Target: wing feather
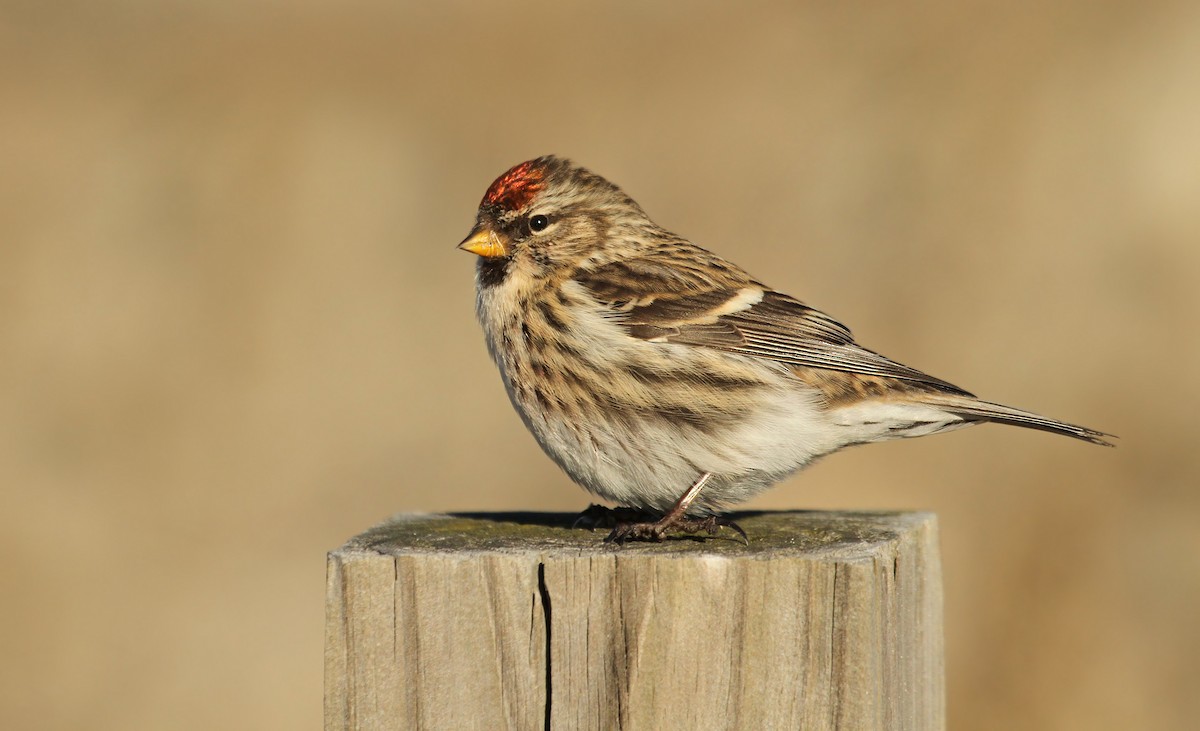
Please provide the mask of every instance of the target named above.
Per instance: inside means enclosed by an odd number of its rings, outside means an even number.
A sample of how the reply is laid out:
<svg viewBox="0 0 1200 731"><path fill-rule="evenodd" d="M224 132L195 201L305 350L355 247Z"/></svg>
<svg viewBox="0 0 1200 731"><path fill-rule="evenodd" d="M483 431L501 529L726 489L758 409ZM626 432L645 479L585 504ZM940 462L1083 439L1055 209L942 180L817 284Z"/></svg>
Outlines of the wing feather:
<svg viewBox="0 0 1200 731"><path fill-rule="evenodd" d="M850 330L833 318L793 298L771 290L713 254L697 249L713 261L701 257L700 266L679 266L679 257L648 257L616 262L577 273L575 279L609 309L607 314L627 328L632 336L651 341L710 348L776 361L793 367L822 369L899 379L932 387L936 391L969 396L968 392L947 382L891 360L855 343Z"/></svg>

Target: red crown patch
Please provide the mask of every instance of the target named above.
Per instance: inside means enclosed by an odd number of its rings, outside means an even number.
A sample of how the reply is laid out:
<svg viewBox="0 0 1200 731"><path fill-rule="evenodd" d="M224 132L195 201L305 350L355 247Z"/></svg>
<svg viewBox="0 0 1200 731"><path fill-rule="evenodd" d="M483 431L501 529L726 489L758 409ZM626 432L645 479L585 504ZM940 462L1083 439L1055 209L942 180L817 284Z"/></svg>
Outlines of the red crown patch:
<svg viewBox="0 0 1200 731"><path fill-rule="evenodd" d="M488 189L480 205L494 205L506 210L519 210L529 202L544 186L545 170L534 161L527 161L514 167L495 180Z"/></svg>

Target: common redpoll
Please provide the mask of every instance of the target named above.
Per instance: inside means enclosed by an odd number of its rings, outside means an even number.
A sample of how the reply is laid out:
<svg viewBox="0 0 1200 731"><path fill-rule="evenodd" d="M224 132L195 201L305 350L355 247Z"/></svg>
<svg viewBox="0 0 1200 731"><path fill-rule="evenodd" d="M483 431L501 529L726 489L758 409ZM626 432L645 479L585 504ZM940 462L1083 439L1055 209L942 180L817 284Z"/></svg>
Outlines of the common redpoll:
<svg viewBox="0 0 1200 731"><path fill-rule="evenodd" d="M671 531L714 533L729 521L716 515L721 508L746 500L822 456L847 446L938 433L982 422L997 422L1043 430L1109 446L1104 433L979 399L955 385L890 360L855 343L848 329L828 316L757 281L735 265L656 225L630 197L601 177L560 157L546 156L517 165L494 181L482 199L474 228L459 247L479 256L476 279L478 319L513 405L544 451L576 482L599 497L661 519L619 522L607 540L660 540Z"/></svg>

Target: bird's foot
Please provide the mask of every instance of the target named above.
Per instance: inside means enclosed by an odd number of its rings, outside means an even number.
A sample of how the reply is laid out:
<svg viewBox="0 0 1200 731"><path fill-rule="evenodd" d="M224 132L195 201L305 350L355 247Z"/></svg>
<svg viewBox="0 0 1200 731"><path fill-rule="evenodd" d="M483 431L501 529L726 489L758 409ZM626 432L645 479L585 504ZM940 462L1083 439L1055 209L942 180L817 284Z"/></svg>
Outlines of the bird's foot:
<svg viewBox="0 0 1200 731"><path fill-rule="evenodd" d="M622 544L628 541L638 541L661 542L669 533L676 532L686 534L706 533L711 536L717 535L722 527L727 527L738 533L743 541L748 545L748 537L744 530L728 517L712 515L701 518L668 514L657 521L618 521L609 536L605 539L606 543Z"/></svg>

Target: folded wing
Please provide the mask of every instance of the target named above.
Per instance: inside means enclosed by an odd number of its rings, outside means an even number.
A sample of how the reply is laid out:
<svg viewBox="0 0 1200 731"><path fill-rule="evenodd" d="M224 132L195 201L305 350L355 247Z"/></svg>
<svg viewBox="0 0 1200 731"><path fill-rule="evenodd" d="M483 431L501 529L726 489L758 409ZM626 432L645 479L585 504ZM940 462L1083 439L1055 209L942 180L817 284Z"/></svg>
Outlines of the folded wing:
<svg viewBox="0 0 1200 731"><path fill-rule="evenodd" d="M680 267L677 260L638 259L610 264L576 275L576 279L609 308L610 316L627 328L631 335L645 340L710 348L780 362L796 368L814 368L895 379L922 384L940 392L970 396L967 391L935 377L896 362L856 344L849 329L827 315L791 297L769 289L723 262L724 269Z"/></svg>

